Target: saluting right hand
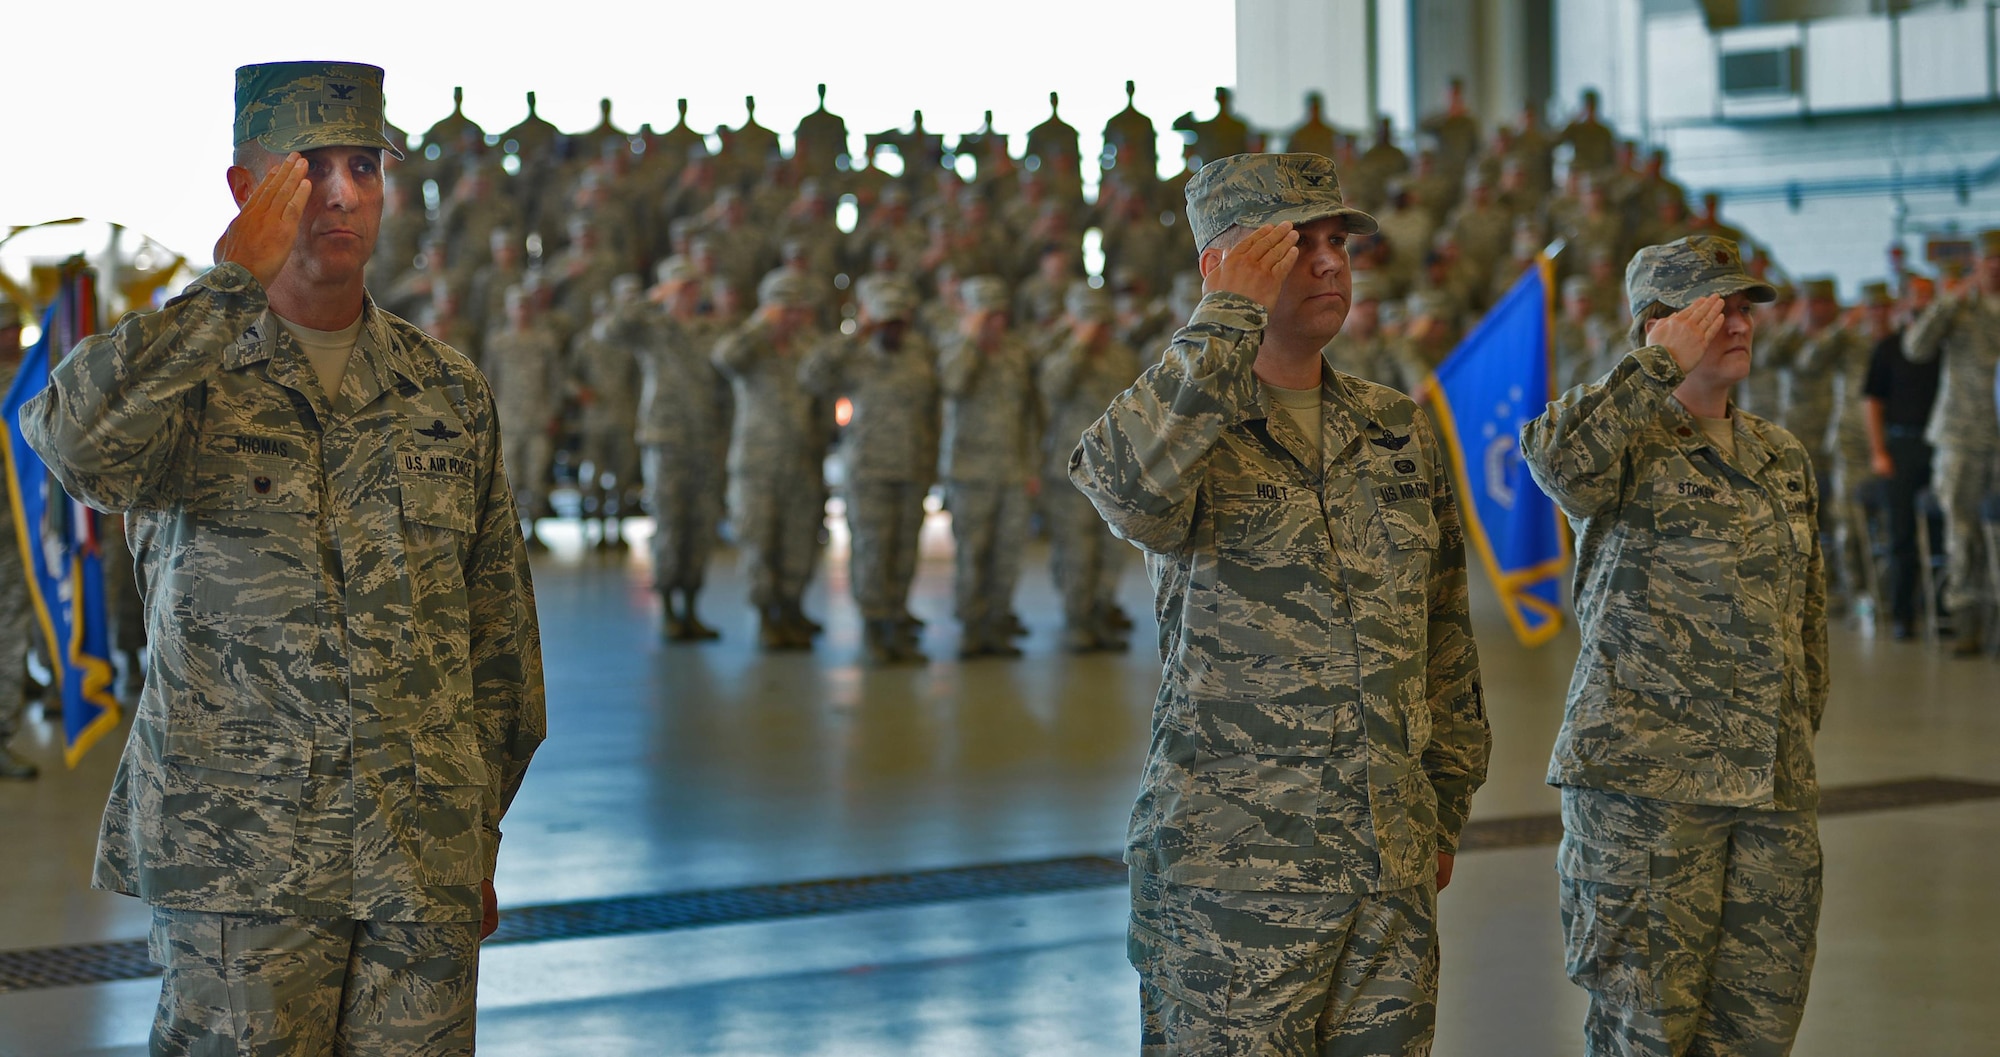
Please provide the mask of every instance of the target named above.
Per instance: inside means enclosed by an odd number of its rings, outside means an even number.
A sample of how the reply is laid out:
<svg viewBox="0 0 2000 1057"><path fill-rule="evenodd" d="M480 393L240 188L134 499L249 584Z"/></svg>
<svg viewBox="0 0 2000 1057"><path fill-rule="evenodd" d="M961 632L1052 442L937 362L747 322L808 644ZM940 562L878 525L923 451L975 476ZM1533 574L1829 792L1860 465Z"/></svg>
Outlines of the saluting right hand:
<svg viewBox="0 0 2000 1057"><path fill-rule="evenodd" d="M308 163L295 151L271 169L239 207L239 211L215 246L216 263L234 262L248 269L266 288L280 275L297 241L301 219L313 187L306 177Z"/></svg>
<svg viewBox="0 0 2000 1057"><path fill-rule="evenodd" d="M1649 325L1646 334L1648 342L1666 348L1683 372L1690 372L1706 355L1715 336L1720 333L1724 322L1723 298L1717 295L1708 295L1665 318Z"/></svg>
<svg viewBox="0 0 2000 1057"><path fill-rule="evenodd" d="M1205 293L1225 291L1241 295L1269 308L1275 303L1284 281L1298 260L1298 235L1290 222L1261 226L1225 252L1217 266L1204 277L1203 288Z"/></svg>

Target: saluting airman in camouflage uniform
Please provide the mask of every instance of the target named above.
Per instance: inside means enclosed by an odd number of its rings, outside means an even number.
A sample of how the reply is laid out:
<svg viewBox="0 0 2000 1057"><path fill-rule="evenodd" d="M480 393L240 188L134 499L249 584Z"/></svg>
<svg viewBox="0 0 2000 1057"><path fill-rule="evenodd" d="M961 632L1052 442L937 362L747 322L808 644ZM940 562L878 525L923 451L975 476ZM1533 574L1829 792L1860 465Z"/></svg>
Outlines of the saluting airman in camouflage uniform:
<svg viewBox="0 0 2000 1057"><path fill-rule="evenodd" d="M503 459L509 467L528 546L541 547L533 522L545 512L553 458L552 430L563 389L563 366L558 339L537 315L533 295L523 286L512 286L505 292L503 304L506 320L502 329L488 336L484 371L492 386L504 447Z"/></svg>
<svg viewBox="0 0 2000 1057"><path fill-rule="evenodd" d="M1936 450L1933 489L1944 512L1946 525L1947 578L1944 601L1952 613L1957 639L1953 652L1964 657L1979 654L1983 641L1983 608L1993 601L1985 585L1986 551L1978 510L1985 497L2000 492L2000 421L1996 421L1996 367L2000 367L2000 228L1980 233L1982 256L1978 266L1976 287L1957 297L1941 297L1904 333L1905 353L1915 363L1943 357L1939 392L1924 437Z"/></svg>
<svg viewBox="0 0 2000 1057"><path fill-rule="evenodd" d="M22 416L25 434L70 493L103 510L128 512L151 625L161 633L105 812L92 884L152 903L151 955L166 969L152 1054L472 1053L478 940L498 922L492 884L502 818L544 733L542 669L529 568L502 460L493 397L470 360L375 307L361 286L381 212L381 70L352 63L250 65L237 71L236 163L227 174L241 210L216 248L220 264L159 311L134 314L74 349ZM338 331L347 318L360 324L352 345L323 358L293 328Z"/></svg>
<svg viewBox="0 0 2000 1057"><path fill-rule="evenodd" d="M915 637L920 625L906 607L916 569L925 498L937 467L938 393L934 352L910 323L918 299L914 287L899 275L864 276L857 288L859 332L854 337L834 336L809 355L800 368L800 385L828 401L845 394L853 409L840 446L846 508L852 543L850 583L864 622L865 645L870 661L879 664L924 660Z"/></svg>
<svg viewBox="0 0 2000 1057"><path fill-rule="evenodd" d="M1029 497L1027 491L1037 427L1032 354L1008 328L1010 297L1004 280L986 274L964 279L958 292L964 306L961 331L941 352L938 375L944 404L940 468L955 541L955 609L963 628L961 656L1018 656L1020 651L1011 643L1011 601L1020 570L1020 555L1028 535Z"/></svg>
<svg viewBox="0 0 2000 1057"><path fill-rule="evenodd" d="M697 314L701 293L699 276L687 259L676 256L660 263L656 296L664 302L664 311L652 314L638 350L641 376L639 420L635 440L641 446L646 505L655 522L652 550L655 588L663 598L663 636L672 641L708 640L720 634L698 618L696 605L723 510L724 484L720 470L727 449L730 395L727 384L709 358L710 327Z"/></svg>
<svg viewBox="0 0 2000 1057"><path fill-rule="evenodd" d="M1208 291L1164 355L1082 436L1069 475L1119 536L1142 547L1156 589L1164 670L1148 757L1125 853L1132 872L1131 957L1140 974L1146 1054L1417 1054L1429 1052L1439 977L1434 908L1490 748L1469 621L1462 531L1443 452L1426 418L1405 395L1328 370L1320 353L1346 316L1347 235L1373 233L1373 218L1344 206L1331 161L1314 154L1233 156L1209 163L1187 184L1187 209Z"/></svg>
<svg viewBox="0 0 2000 1057"><path fill-rule="evenodd" d="M0 497L0 778L31 779L39 773L35 765L11 753L6 744L18 732L25 705L24 693L25 661L32 631L26 567L22 563L12 503ZM8 392L21 362L21 309L4 295L0 295L0 395Z"/></svg>
<svg viewBox="0 0 2000 1057"><path fill-rule="evenodd" d="M638 449L634 443L640 392L638 350L645 328L640 325L643 287L639 276L627 274L614 278L606 306L574 344L574 381L582 393L580 416L581 447L577 453L579 482L586 518L595 512L602 524L598 547L625 546L619 535L620 517L628 512L629 497L636 498L641 474Z"/></svg>
<svg viewBox="0 0 2000 1057"><path fill-rule="evenodd" d="M1827 693L1826 597L1816 516L1819 482L1806 449L1787 431L1730 405L1727 396L1751 368L1751 303L1773 299L1775 290L1745 273L1735 243L1709 235L1640 250L1626 271L1634 349L1605 378L1568 391L1522 432L1523 453L1536 481L1568 514L1578 539L1574 599L1583 643L1547 780L1562 789L1563 838L1557 860L1569 976L1590 994L1585 1050L1591 1055L1786 1054L1799 1024L1813 963L1822 883L1813 743Z"/></svg>
<svg viewBox="0 0 2000 1057"><path fill-rule="evenodd" d="M805 617L800 604L816 560L825 502L821 463L824 429L816 399L799 384L799 367L809 343L814 294L804 279L789 271L771 271L759 285L757 314L717 342L711 357L730 382L736 401L728 460L730 517L745 564L752 604L760 616L760 645L766 649L810 649L816 625Z"/></svg>
<svg viewBox="0 0 2000 1057"><path fill-rule="evenodd" d="M1037 382L1048 420L1042 460L1043 512L1048 521L1054 577L1062 596L1066 626L1064 647L1074 653L1127 647L1108 605L1124 565L1124 547L1112 537L1088 500L1067 482L1069 458L1082 434L1139 375L1139 354L1112 336L1113 310L1110 294L1077 280L1066 293L1064 318L1067 328L1057 332L1060 344L1037 365Z"/></svg>

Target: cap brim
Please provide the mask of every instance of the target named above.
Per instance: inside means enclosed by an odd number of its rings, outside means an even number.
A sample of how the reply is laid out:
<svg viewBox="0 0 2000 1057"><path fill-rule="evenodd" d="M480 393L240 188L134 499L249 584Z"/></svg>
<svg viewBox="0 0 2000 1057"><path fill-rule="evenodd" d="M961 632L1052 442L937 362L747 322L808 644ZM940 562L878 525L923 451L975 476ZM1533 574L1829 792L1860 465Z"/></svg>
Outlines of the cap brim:
<svg viewBox="0 0 2000 1057"><path fill-rule="evenodd" d="M1363 211L1347 207L1328 208L1322 205L1306 205L1283 208L1260 216L1243 216L1236 221L1236 225L1253 229L1268 224L1291 222L1296 226L1332 216L1344 219L1346 234L1364 236L1377 234L1379 227L1376 219Z"/></svg>
<svg viewBox="0 0 2000 1057"><path fill-rule="evenodd" d="M1706 296L1714 295L1726 297L1741 291L1751 303L1769 303L1777 300L1777 291L1773 286L1746 275L1722 277L1700 285L1689 291L1683 303L1675 304L1662 298L1651 303L1667 303L1677 311ZM1633 311L1643 311L1643 305Z"/></svg>
<svg viewBox="0 0 2000 1057"><path fill-rule="evenodd" d="M324 124L298 127L280 132L273 131L258 138L268 150L281 154L306 151L325 147L342 146L382 149L399 161L405 157L380 131L362 125Z"/></svg>

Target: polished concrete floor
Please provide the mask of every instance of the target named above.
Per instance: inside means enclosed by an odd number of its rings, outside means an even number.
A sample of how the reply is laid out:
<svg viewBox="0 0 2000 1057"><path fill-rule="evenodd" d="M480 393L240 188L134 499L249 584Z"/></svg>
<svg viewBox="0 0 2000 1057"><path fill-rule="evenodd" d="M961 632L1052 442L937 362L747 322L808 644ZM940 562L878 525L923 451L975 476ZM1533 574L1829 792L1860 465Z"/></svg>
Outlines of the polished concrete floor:
<svg viewBox="0 0 2000 1057"><path fill-rule="evenodd" d="M1057 650L1058 616L1043 549L1035 548L1018 603L1032 631L1023 660L958 662L949 611L949 536L933 521L915 600L935 662L919 669L865 669L838 534L808 606L830 629L812 654L765 656L751 648L751 618L727 554L706 608L727 637L706 646L662 646L642 555L585 551L571 526L552 525L553 551L536 563L549 685L550 735L509 818L497 884L504 905L516 906L1110 853L1120 846L1157 681L1146 584L1135 559L1125 579L1125 605L1141 622L1130 654L1070 657ZM512 944L487 951L481 983L481 1052L511 1055L1111 1055L1136 1051L1136 979L1124 959L1122 890L1103 887L604 937ZM1797 1054L1999 1054L2000 800L1982 799L1826 818L1827 899L1814 989ZM1467 853L1441 903L1446 966L1437 1054L1539 1057L1580 1053L1581 995L1562 977L1551 848L1533 846ZM1828 786L1936 776L2000 783L2000 664L1944 660L1919 645L1887 643L1850 626L1835 632L1835 688L1818 751ZM117 749L108 744L66 773L42 725L19 740L49 770L40 782L0 784L0 952L142 937L143 908L86 887L96 820ZM1475 820L1546 814L1557 802L1541 778L1575 647L1574 634L1536 651L1519 648L1475 577L1475 609L1496 742L1490 783L1475 801ZM0 992L0 1056L143 1053L156 979Z"/></svg>

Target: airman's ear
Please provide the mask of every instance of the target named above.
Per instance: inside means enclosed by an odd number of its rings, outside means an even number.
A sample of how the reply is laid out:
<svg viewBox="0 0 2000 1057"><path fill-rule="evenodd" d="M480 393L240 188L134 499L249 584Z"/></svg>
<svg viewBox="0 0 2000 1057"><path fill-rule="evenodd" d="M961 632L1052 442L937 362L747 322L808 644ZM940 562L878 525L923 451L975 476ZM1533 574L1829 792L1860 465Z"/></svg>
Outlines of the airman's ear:
<svg viewBox="0 0 2000 1057"><path fill-rule="evenodd" d="M226 179L235 203L240 208L255 189L258 179L248 168L238 165L231 165L226 172Z"/></svg>
<svg viewBox="0 0 2000 1057"><path fill-rule="evenodd" d="M1220 249L1211 247L1202 251L1198 260L1198 266L1201 276L1205 279L1220 265L1224 251Z"/></svg>

